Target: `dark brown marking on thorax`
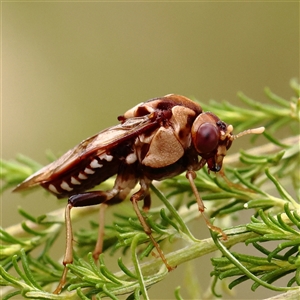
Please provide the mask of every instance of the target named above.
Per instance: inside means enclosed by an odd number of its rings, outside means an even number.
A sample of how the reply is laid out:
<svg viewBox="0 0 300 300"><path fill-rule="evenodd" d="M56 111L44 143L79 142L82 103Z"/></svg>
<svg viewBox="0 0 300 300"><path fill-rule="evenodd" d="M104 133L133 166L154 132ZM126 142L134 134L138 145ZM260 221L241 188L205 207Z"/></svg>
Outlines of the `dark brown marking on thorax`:
<svg viewBox="0 0 300 300"><path fill-rule="evenodd" d="M136 117L139 117L144 116L148 114L149 114L149 112L144 106L140 106L139 108L138 106L136 113Z"/></svg>

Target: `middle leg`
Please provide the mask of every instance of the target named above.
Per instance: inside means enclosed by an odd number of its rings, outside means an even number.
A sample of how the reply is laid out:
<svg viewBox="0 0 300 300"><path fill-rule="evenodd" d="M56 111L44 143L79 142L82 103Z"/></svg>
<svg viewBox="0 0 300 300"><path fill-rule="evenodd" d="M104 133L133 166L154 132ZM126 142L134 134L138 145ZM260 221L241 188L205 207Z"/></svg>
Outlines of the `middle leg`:
<svg viewBox="0 0 300 300"><path fill-rule="evenodd" d="M140 190L134 194L132 195L130 199L133 205L134 210L143 228L145 233L149 236L150 239L157 251L163 262L167 268L169 272L173 270L175 268L168 264L167 260L164 255L159 245L156 241L152 235L152 231L150 227L147 223L140 210L138 205L138 201L143 200L144 200L144 210L148 211L148 202L150 206L150 201L149 188L151 181L141 180L140 182L141 186Z"/></svg>

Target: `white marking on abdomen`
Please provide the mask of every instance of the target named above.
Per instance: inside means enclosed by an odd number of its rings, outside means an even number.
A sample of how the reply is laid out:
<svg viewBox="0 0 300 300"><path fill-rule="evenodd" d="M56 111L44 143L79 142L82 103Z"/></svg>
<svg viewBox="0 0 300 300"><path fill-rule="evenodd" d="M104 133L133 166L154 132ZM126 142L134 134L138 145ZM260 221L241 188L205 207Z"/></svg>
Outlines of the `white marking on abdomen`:
<svg viewBox="0 0 300 300"><path fill-rule="evenodd" d="M97 160L98 159L94 159L90 164L91 168L100 168L104 165L100 164L99 163Z"/></svg>
<svg viewBox="0 0 300 300"><path fill-rule="evenodd" d="M137 159L137 157L135 153L133 153L129 154L126 158L126 162L127 164L131 164L135 162Z"/></svg>
<svg viewBox="0 0 300 300"><path fill-rule="evenodd" d="M70 187L67 182L63 181L62 182L60 186L61 188L67 191L71 191L74 189Z"/></svg>
<svg viewBox="0 0 300 300"><path fill-rule="evenodd" d="M77 178L71 177L71 183L75 185L79 185L82 183L76 179Z"/></svg>
<svg viewBox="0 0 300 300"><path fill-rule="evenodd" d="M59 194L61 193L57 191L56 187L52 184L51 183L48 187L49 190L54 193Z"/></svg>
<svg viewBox="0 0 300 300"><path fill-rule="evenodd" d="M78 176L79 179L86 180L88 178L85 174L81 173L79 173Z"/></svg>
<svg viewBox="0 0 300 300"><path fill-rule="evenodd" d="M97 157L100 157L98 158L102 160L103 159L109 162L113 159L113 156L109 155L108 155L105 153L103 154Z"/></svg>
<svg viewBox="0 0 300 300"><path fill-rule="evenodd" d="M86 174L93 174L96 172L92 170L93 169L85 168L84 171Z"/></svg>

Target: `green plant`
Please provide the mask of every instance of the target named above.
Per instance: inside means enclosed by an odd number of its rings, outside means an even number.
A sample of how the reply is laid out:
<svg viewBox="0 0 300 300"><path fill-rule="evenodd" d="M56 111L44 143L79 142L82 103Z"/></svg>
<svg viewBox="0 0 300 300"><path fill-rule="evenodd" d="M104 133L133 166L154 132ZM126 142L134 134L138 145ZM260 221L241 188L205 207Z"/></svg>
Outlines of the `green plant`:
<svg viewBox="0 0 300 300"><path fill-rule="evenodd" d="M221 251L223 256L212 258L214 269L211 274L214 278L211 292L217 297L216 285L223 278L232 278L229 289L246 280L251 280L253 291L260 286L280 292L287 292L283 297L291 299L299 293L300 277L300 224L299 125L300 117L299 104L300 87L296 80L291 80L291 86L297 96L288 100L282 99L266 88L265 92L272 104L261 104L240 93L238 97L252 109L234 106L226 102L212 102L208 105L201 104L204 110L211 110L223 120L233 125L236 133L251 127L264 125L266 129L264 136L268 142L261 146L226 157L223 176L216 176L203 169L198 172L195 183L207 207L206 213L219 221L226 220L221 226L229 237L226 241L221 241L213 231L212 237L205 240L197 240L190 231L187 224L200 215L191 194L190 186L184 174L163 182L157 187L152 185L152 192L164 203L159 207L153 208L147 216L147 220L152 229L154 238L161 244L172 245L175 240L183 241L184 246L176 250L168 249L166 257L170 265L179 265L212 252ZM49 251L64 227L63 211L59 210L40 217L34 217L22 209L18 210L25 219L21 224L5 229L0 229L1 244L0 249L0 283L2 287L2 299L8 299L19 295L32 299L90 299L96 295L97 299L104 297L118 299L119 295L128 294L128 299L149 299L147 289L152 285L164 279L169 274L160 259L147 258L154 248L133 212L124 208L120 214L115 213L114 223L106 226L104 246L104 253L100 256L98 265L95 264L90 253L96 241L98 224L91 221L91 228L75 232L75 262L69 268L67 288L59 295L51 294L55 284L59 281L63 267L49 256ZM14 186L38 169L40 165L23 156L18 156L15 161L1 161L3 186L2 191ZM114 273L105 262L107 252L113 253L118 250L123 250L118 262L119 271ZM247 222L238 226L232 226L232 220L239 217L239 211L252 209L253 215ZM241 243L254 248L260 253L255 256L232 251L233 246ZM73 223L94 212L96 208L91 207L73 211ZM130 252L132 264L125 264L121 258ZM284 287L276 285L277 279L289 277ZM286 138L278 140L275 134L279 130L284 130ZM41 250L39 255L33 255L31 251L39 246ZM175 291L175 299L181 299L179 287ZM105 184L112 186L112 181L108 180ZM292 192L288 193L286 188L288 184ZM191 202L182 201L188 197Z"/></svg>

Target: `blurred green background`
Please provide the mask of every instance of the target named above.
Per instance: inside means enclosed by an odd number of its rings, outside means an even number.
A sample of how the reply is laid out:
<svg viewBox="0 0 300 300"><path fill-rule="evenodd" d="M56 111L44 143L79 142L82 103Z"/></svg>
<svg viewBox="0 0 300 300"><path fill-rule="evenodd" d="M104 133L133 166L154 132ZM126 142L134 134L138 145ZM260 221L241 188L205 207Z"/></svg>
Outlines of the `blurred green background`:
<svg viewBox="0 0 300 300"><path fill-rule="evenodd" d="M279 95L289 98L292 93L288 85L290 77L299 77L299 3L275 2L177 2L118 2L2 2L2 157L6 159L14 158L17 153L23 153L46 165L45 150L50 149L55 153L63 153L84 139L107 127L117 123L116 117L139 102L169 93L177 93L206 102L210 99L221 100L225 99L233 103L237 102L236 93L240 90L252 98L264 101L263 88L268 86ZM21 218L15 210L18 205L37 215L56 209L65 203L56 201L53 196L45 198L43 192L39 191L26 198L7 192L2 196L1 221L3 227L19 222ZM173 299L173 289L178 285L189 286L180 275L185 273L185 267L181 266L170 275L169 286L164 283L152 288L150 295L153 299ZM199 285L205 288L209 280L209 261L206 257L197 262ZM237 291L237 299L268 297L274 293L262 290L260 294L250 292L246 295L249 285L243 284ZM204 228L207 238L209 232ZM184 290L182 295L188 295Z"/></svg>

